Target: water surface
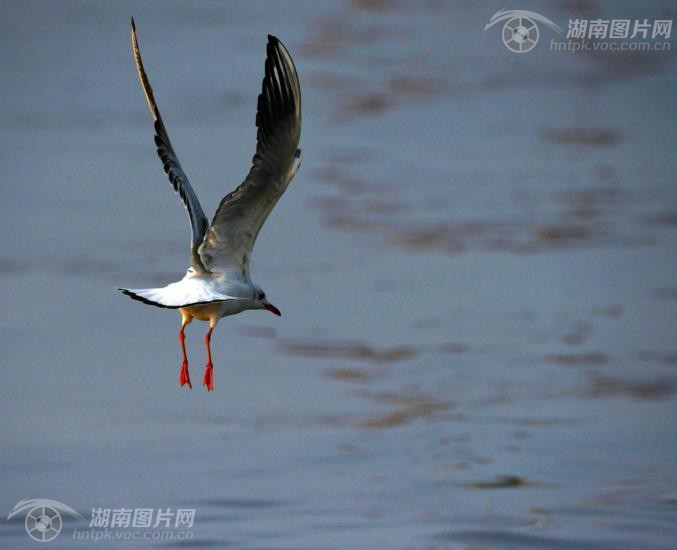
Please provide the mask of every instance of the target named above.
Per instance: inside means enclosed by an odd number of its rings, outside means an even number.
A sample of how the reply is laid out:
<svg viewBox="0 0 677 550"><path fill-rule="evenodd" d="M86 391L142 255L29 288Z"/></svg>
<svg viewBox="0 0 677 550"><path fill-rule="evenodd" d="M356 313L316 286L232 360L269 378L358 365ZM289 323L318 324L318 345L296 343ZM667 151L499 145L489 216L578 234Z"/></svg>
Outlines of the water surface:
<svg viewBox="0 0 677 550"><path fill-rule="evenodd" d="M501 44L499 28L482 29L501 4L358 2L170 3L4 2L0 24L2 200L0 274L3 286L0 510L8 514L22 497L57 499L90 517L92 508L196 508L193 546L268 548L670 547L677 538L677 324L675 138L677 83L674 52L551 53L543 43L527 55L514 55ZM178 314L132 303L113 289L165 284L181 276L187 261L189 226L155 155L150 121L133 66L128 39L129 15L135 16L144 60L175 147L207 213L245 176L254 147L254 109L261 78L267 32L280 36L294 56L303 85L303 167L260 234L253 260L253 276L285 315L280 319L257 311L222 320L213 337L216 391L179 388ZM547 3L538 10L565 27L569 18L674 19L672 3ZM194 323L186 331L193 381L202 378L204 324ZM0 523L3 548L25 548L30 541L19 517ZM51 548L86 546L69 538L78 523L70 519Z"/></svg>

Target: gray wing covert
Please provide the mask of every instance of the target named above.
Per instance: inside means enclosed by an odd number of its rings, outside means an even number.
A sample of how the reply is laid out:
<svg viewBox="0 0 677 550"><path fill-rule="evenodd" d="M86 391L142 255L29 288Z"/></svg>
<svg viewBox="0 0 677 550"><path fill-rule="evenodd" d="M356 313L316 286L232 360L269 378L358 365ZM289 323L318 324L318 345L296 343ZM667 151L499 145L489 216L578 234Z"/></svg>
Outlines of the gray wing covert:
<svg viewBox="0 0 677 550"><path fill-rule="evenodd" d="M208 222L197 197L189 181L182 168L173 148L155 100L151 86L144 69L138 45L134 20L131 20L131 31L132 47L138 75L154 122L155 136L155 142L160 159L174 189L180 197L189 215L192 230L191 253L190 264L198 272L204 272L205 268L199 255L198 249L203 241L208 226Z"/></svg>

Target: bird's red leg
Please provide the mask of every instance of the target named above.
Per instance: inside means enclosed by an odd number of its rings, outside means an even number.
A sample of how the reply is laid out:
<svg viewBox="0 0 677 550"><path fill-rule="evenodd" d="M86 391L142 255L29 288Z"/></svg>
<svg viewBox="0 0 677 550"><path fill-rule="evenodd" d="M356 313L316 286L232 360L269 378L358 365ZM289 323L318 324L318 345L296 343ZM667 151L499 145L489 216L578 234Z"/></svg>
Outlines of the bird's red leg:
<svg viewBox="0 0 677 550"><path fill-rule="evenodd" d="M207 388L208 392L209 391L213 390L213 368L210 345L211 335L214 327L210 323L210 327L207 333L205 338L205 342L207 350L208 360L205 370L203 379L203 383Z"/></svg>
<svg viewBox="0 0 677 550"><path fill-rule="evenodd" d="M182 365L180 375L180 385L183 386L187 384L192 390L192 385L190 380L188 368L188 361L185 346L185 336L184 331L187 323L183 323L181 329L179 333L179 340L181 345L182 355Z"/></svg>

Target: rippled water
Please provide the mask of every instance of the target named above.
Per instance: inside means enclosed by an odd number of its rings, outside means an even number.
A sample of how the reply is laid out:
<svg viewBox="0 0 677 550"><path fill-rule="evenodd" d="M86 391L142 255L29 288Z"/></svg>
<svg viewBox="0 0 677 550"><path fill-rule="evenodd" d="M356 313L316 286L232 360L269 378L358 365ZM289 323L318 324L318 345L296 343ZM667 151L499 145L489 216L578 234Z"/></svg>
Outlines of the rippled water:
<svg viewBox="0 0 677 550"><path fill-rule="evenodd" d="M360 0L355 2L173 3L2 2L0 136L3 176L1 273L3 288L1 509L8 515L21 498L52 498L90 517L92 508L196 508L192 542L158 541L157 546L440 548L448 547L667 548L677 539L677 326L675 136L677 86L675 52L571 53L548 51L549 30L541 29L543 43L527 55L514 55L501 44L499 28L483 28L501 5ZM279 35L295 57L304 92L303 167L261 233L252 272L284 317L251 311L222 321L213 338L216 391L179 389L178 315L132 302L114 291L116 286L160 286L180 276L186 264L189 227L154 154L151 125L129 52L129 15L136 17L144 59L175 148L207 212L242 179L253 151L255 97L260 85L266 33ZM561 3L539 4L539 12L565 27L569 18L675 19L672 3ZM186 332L194 379L201 378L205 324L193 323ZM2 547L24 548L29 544L21 516L0 522ZM87 526L69 518L52 548L86 546L71 533Z"/></svg>

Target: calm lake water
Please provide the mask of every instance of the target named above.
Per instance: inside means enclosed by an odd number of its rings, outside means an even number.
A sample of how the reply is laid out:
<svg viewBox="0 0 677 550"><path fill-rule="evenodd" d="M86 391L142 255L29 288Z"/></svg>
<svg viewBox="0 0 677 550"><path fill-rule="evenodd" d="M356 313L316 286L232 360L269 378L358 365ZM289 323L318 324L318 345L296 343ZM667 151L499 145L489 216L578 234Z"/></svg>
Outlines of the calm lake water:
<svg viewBox="0 0 677 550"><path fill-rule="evenodd" d="M196 509L190 540L157 540L152 547L348 548L665 548L677 546L677 156L677 46L666 52L550 52L550 41L564 38L540 24L540 42L531 53L515 55L501 43L502 24L483 30L502 2L453 3L358 0L351 2L2 2L0 22L0 153L3 168L0 271L3 288L0 481L1 547L29 548L23 513L5 521L21 498L54 498L91 520L92 509ZM247 172L255 141L254 117L268 32L281 37L294 57L303 86L303 166L261 233L253 260L253 276L283 313L282 319L257 311L222 320L214 335L215 391L179 388L178 314L133 303L114 288L159 286L180 278L187 264L189 228L183 208L166 181L152 143L152 126L133 65L128 37L130 15L135 16L144 60L174 146L208 214ZM675 19L674 2L541 2L537 10L566 30L570 19ZM194 383L202 379L205 323L193 323L186 332ZM73 539L73 530L88 531L88 524L64 515L63 531L48 548L90 547L92 542ZM145 547L147 542L103 540L102 547Z"/></svg>

